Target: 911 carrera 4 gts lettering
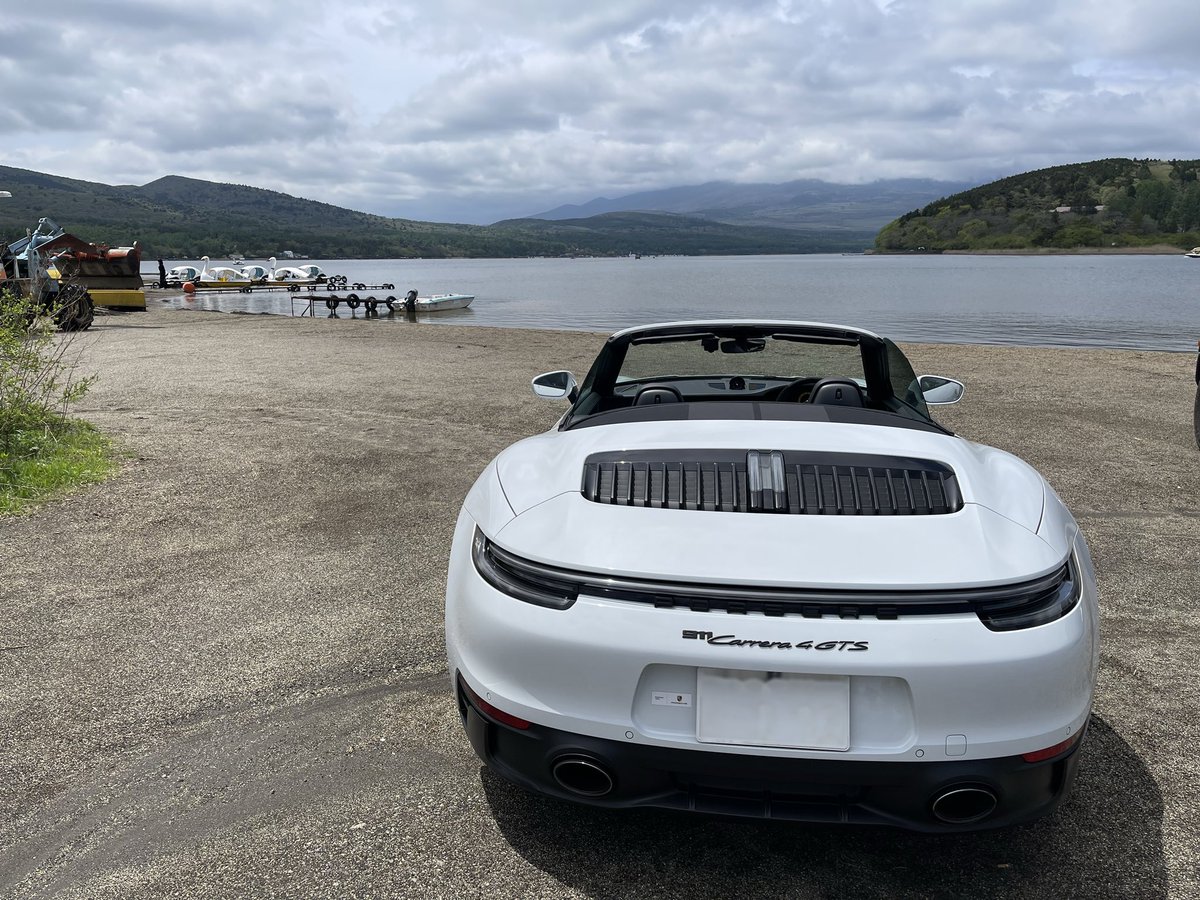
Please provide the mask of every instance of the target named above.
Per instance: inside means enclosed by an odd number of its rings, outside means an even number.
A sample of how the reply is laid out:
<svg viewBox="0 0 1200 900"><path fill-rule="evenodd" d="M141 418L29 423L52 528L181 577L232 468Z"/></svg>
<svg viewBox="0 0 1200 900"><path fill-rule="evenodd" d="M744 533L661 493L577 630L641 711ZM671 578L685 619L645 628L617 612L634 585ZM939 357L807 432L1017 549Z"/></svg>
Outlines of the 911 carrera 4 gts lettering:
<svg viewBox="0 0 1200 900"><path fill-rule="evenodd" d="M868 641L830 641L814 642L809 640L796 643L775 641L766 641L750 639L740 639L733 635L717 635L713 632L684 629L682 633L682 639L702 640L711 645L720 646L734 646L757 647L767 649L794 649L828 651L832 650L845 651L867 651L869 647Z"/></svg>

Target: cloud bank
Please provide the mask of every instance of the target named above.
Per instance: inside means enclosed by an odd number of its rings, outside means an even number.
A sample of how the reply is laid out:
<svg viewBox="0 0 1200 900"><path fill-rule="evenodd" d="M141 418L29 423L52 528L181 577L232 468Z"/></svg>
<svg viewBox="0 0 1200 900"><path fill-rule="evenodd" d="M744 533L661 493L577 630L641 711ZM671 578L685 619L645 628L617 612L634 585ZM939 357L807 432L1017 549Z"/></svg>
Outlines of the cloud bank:
<svg viewBox="0 0 1200 900"><path fill-rule="evenodd" d="M982 181L1047 165L1113 156L1192 157L1200 155L1200 9L1194 3L1150 0L1135 5L1104 0L1059 4L1021 0L750 0L701 4L691 0L612 0L588 10L570 10L559 0L442 0L436 3L289 1L183 3L170 0L59 1L51 13L31 3L7 11L0 51L0 124L5 164L107 183L142 184L168 174L254 185L369 212L430 220L484 222L599 196L709 181L776 182L808 177L848 183L907 176Z"/></svg>

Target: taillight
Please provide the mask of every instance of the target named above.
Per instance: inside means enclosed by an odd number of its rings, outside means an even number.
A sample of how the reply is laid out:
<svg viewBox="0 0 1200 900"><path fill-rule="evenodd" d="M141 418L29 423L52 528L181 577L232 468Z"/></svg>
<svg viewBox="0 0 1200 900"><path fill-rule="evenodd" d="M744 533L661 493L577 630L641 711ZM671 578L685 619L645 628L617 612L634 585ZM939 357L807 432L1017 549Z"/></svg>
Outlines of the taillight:
<svg viewBox="0 0 1200 900"><path fill-rule="evenodd" d="M573 605L578 596L579 586L564 573L559 573L551 567L534 564L508 553L489 541L479 528L475 529L472 544L472 556L475 567L482 578L499 591L522 601L549 608L563 610Z"/></svg>
<svg viewBox="0 0 1200 900"><path fill-rule="evenodd" d="M1083 585L1073 557L1056 572L1037 580L1005 588L993 588L975 602L976 611L983 624L992 631L1010 631L1034 627L1052 622L1068 614L1079 603Z"/></svg>

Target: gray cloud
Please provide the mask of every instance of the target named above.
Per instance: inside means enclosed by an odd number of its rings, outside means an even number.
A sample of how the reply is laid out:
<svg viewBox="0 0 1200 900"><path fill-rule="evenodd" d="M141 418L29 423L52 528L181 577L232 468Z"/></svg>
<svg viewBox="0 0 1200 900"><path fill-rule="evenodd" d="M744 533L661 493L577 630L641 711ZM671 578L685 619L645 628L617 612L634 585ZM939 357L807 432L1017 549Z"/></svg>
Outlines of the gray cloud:
<svg viewBox="0 0 1200 900"><path fill-rule="evenodd" d="M1200 145L1199 6L1175 0L1147 0L1135 6L1106 0L1061 5L1029 0L776 0L700 3L690 0L614 0L564 14L562 3L545 0L335 3L330 0L195 3L172 0L59 1L52 18L20 8L6 12L0 67L6 98L0 117L7 164L109 183L142 183L170 173L251 184L391 216L483 221L604 195L711 180L778 181L809 177L851 182L903 176L985 180L1041 166L1116 155L1191 157Z"/></svg>

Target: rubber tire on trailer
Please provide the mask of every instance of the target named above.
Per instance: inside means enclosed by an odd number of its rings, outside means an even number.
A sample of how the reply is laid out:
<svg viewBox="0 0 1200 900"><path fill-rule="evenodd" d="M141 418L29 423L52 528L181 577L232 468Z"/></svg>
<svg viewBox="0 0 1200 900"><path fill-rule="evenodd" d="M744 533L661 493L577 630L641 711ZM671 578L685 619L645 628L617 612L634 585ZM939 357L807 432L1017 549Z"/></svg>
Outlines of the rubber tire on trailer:
<svg viewBox="0 0 1200 900"><path fill-rule="evenodd" d="M364 303L365 307L368 312L374 313L377 309L377 302L374 297L369 297Z"/></svg>
<svg viewBox="0 0 1200 900"><path fill-rule="evenodd" d="M389 311L390 312L394 312L396 303L396 297L389 295L384 302Z"/></svg>
<svg viewBox="0 0 1200 900"><path fill-rule="evenodd" d="M328 298L325 302L326 307L331 310L336 309L338 305L339 301L337 297L331 297L333 298Z"/></svg>
<svg viewBox="0 0 1200 900"><path fill-rule="evenodd" d="M294 284L288 286L288 290L291 292L299 292L301 286Z"/></svg>
<svg viewBox="0 0 1200 900"><path fill-rule="evenodd" d="M395 288L394 284L390 283L386 283L381 286L387 290L394 290Z"/></svg>
<svg viewBox="0 0 1200 900"><path fill-rule="evenodd" d="M363 283L355 283L354 288L357 290L365 290L367 286Z"/></svg>
<svg viewBox="0 0 1200 900"><path fill-rule="evenodd" d="M357 294L352 293L347 296L346 302L350 309L357 309L360 303L360 300Z"/></svg>
<svg viewBox="0 0 1200 900"><path fill-rule="evenodd" d="M331 292L336 289L336 282L328 282L326 285L326 290Z"/></svg>

